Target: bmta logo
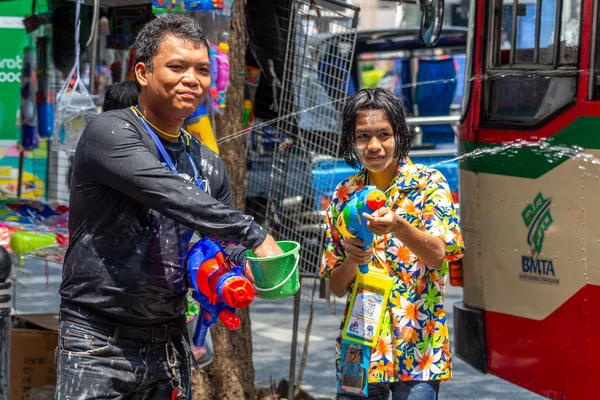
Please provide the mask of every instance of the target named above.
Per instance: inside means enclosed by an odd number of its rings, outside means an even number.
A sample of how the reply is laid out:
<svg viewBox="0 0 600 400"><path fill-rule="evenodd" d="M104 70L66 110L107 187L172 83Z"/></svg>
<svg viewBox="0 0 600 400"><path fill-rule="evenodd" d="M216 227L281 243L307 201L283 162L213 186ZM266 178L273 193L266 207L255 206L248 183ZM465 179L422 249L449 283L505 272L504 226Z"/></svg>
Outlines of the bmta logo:
<svg viewBox="0 0 600 400"><path fill-rule="evenodd" d="M525 224L529 229L527 237L527 242L531 249L533 257L541 253L544 241L546 230L549 228L553 221L550 211L550 207L552 200L551 198L544 199L541 193L538 193L533 202L526 207L522 213L522 217Z"/></svg>
<svg viewBox="0 0 600 400"><path fill-rule="evenodd" d="M524 222L528 229L527 242L531 250L531 256L522 256L522 272L519 277L525 280L536 281L549 284L558 284L559 280L555 276L554 265L552 259L540 259L539 256L542 250L547 229L552 225L553 221L550 211L550 206L552 202L551 198L543 198L542 194L538 193L532 204L527 205L521 214Z"/></svg>

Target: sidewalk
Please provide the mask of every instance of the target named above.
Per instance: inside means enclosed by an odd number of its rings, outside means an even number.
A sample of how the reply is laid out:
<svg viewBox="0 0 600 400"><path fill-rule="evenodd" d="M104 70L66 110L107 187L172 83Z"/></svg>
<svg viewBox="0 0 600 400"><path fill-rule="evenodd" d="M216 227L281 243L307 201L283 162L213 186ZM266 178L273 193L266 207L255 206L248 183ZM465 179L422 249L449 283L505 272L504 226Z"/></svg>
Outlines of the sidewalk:
<svg viewBox="0 0 600 400"><path fill-rule="evenodd" d="M274 301L257 299L250 308L253 343L253 356L256 386L268 386L271 378L276 384L282 379L288 379L292 336L293 308L293 298ZM334 399L336 390L335 366L334 361L335 343L345 303L344 299L337 299L337 315L331 315L327 312L325 299L318 299L318 289L314 302L314 314L307 361L301 387L313 396ZM527 400L542 399L544 398L494 376L481 374L454 356L453 379L443 384L440 391L440 399L456 399L499 400L512 399ZM452 341L453 335L453 304L462 298L462 288L448 287L446 295L446 311L448 316L449 330ZM298 371L304 343L304 336L309 314L309 307L301 302L300 314L296 376ZM312 280L303 280L303 293L311 293Z"/></svg>

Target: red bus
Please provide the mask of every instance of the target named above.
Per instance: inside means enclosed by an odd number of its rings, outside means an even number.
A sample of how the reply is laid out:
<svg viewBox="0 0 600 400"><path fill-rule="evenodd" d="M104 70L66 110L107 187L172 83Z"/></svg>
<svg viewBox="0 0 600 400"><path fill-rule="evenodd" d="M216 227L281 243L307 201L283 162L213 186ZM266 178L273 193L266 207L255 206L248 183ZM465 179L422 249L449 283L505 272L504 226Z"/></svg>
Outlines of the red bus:
<svg viewBox="0 0 600 400"><path fill-rule="evenodd" d="M600 214L595 210L600 192L600 39L598 0L472 0L470 4L466 91L459 136L462 155L475 151L491 153L480 157L467 157L460 162L461 223L466 249L462 264L451 267L452 284L463 286L463 300L454 310L455 354L482 372L493 374L549 398L562 399L599 398L600 356L600 320L595 310L600 309Z"/></svg>

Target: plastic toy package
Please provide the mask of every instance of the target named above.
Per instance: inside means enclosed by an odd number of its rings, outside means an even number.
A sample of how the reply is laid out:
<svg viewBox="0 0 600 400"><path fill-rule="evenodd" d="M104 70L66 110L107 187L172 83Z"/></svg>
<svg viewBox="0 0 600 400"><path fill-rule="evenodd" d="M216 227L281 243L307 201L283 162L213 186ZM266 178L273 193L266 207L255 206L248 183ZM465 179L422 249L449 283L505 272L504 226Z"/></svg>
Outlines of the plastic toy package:
<svg viewBox="0 0 600 400"><path fill-rule="evenodd" d="M58 132L58 136L53 142L53 147L59 150L63 150L69 152L74 152L82 132L87 124L98 112L97 108L92 97L87 90L81 78L80 69L80 28L81 22L80 18L81 0L77 0L76 5L75 28L75 60L74 65L61 90L56 97L56 107L57 113L55 121L55 132Z"/></svg>
<svg viewBox="0 0 600 400"><path fill-rule="evenodd" d="M152 0L152 8L154 13L175 12L204 11L217 11L226 12L231 10L232 0Z"/></svg>
<svg viewBox="0 0 600 400"><path fill-rule="evenodd" d="M68 243L68 207L61 203L49 203L38 201L31 201L15 199L2 199L0 203L0 244L12 253L17 264L21 263L25 255L59 263L64 262L64 256Z"/></svg>

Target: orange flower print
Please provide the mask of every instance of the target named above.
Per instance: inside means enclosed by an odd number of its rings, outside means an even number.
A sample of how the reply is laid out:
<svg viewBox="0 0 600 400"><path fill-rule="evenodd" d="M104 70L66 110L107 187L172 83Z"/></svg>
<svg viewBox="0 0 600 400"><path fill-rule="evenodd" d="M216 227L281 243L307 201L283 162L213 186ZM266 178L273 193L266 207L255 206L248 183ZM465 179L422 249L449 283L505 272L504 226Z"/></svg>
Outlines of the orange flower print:
<svg viewBox="0 0 600 400"><path fill-rule="evenodd" d="M388 360L393 360L393 353L392 340L391 335L387 335L383 337L380 335L376 344L371 357L371 361L377 361L384 357Z"/></svg>
<svg viewBox="0 0 600 400"><path fill-rule="evenodd" d="M401 329L400 333L402 338L405 342L410 343L412 342L413 334L415 331L413 328L406 326L402 328Z"/></svg>
<svg viewBox="0 0 600 400"><path fill-rule="evenodd" d="M414 262L409 270L410 271L414 273L416 273L419 278L424 276L427 268L424 262L417 258L416 262Z"/></svg>
<svg viewBox="0 0 600 400"><path fill-rule="evenodd" d="M400 209L401 211L410 215L418 215L420 212L419 208L418 208L412 200L408 198L406 198L403 202Z"/></svg>
<svg viewBox="0 0 600 400"><path fill-rule="evenodd" d="M406 326L410 323L412 327L419 329L421 328L420 321L426 320L427 316L423 313L420 310L424 300L421 299L414 302L408 300L401 296L401 309L399 310L395 309L394 311L396 317L400 317L399 321L401 326Z"/></svg>
<svg viewBox="0 0 600 400"><path fill-rule="evenodd" d="M411 373L411 375L417 375L422 374L422 380L429 380L431 373L439 374L444 373L435 364L440 360L441 356L441 352L435 353L430 344L424 354L421 352L418 347L415 347L415 361L418 363L416 367Z"/></svg>
<svg viewBox="0 0 600 400"><path fill-rule="evenodd" d="M401 268L400 277L401 281L406 285L407 285L411 282L411 278L412 274L409 274L405 268Z"/></svg>
<svg viewBox="0 0 600 400"><path fill-rule="evenodd" d="M434 218L436 213L436 208L428 205L423 208L422 216L423 222L423 223L427 223L428 222Z"/></svg>
<svg viewBox="0 0 600 400"><path fill-rule="evenodd" d="M386 363L384 360L380 360L379 362L375 364L375 368L374 369L377 374L384 374L386 370Z"/></svg>
<svg viewBox="0 0 600 400"><path fill-rule="evenodd" d="M435 320L429 318L423 328L423 333L426 339L428 337L435 332L436 324Z"/></svg>
<svg viewBox="0 0 600 400"><path fill-rule="evenodd" d="M388 377L396 376L395 375L396 371L395 370L395 366L394 362L389 362L386 364L386 368L385 372Z"/></svg>
<svg viewBox="0 0 600 400"><path fill-rule="evenodd" d="M340 209L339 207L343 205L350 199L350 195L356 191L358 189L357 186L352 185L353 181L352 181L344 183L338 186L337 191L337 196L336 197L339 202L338 205L338 209Z"/></svg>
<svg viewBox="0 0 600 400"><path fill-rule="evenodd" d="M387 243L389 240L390 235L383 235L385 236L377 237L375 251L379 260L381 260L386 261L387 257L386 258L387 250Z"/></svg>
<svg viewBox="0 0 600 400"><path fill-rule="evenodd" d="M415 254L411 252L411 250L403 244L399 243L396 246L396 240L394 245L389 248L389 252L393 255L393 261L401 264L408 265L414 262L417 258Z"/></svg>
<svg viewBox="0 0 600 400"><path fill-rule="evenodd" d="M402 375L400 375L400 379L403 381L412 381L413 379L414 378L410 375L408 375L407 371L403 370L402 373Z"/></svg>
<svg viewBox="0 0 600 400"><path fill-rule="evenodd" d="M434 314L436 318L440 319L445 318L445 311L443 307L437 309Z"/></svg>
<svg viewBox="0 0 600 400"><path fill-rule="evenodd" d="M424 276L415 280L415 290L417 295L420 296L427 287L427 281Z"/></svg>
<svg viewBox="0 0 600 400"><path fill-rule="evenodd" d="M331 268L335 267L340 261L338 257L335 253L331 252L328 252L326 256L326 264Z"/></svg>

